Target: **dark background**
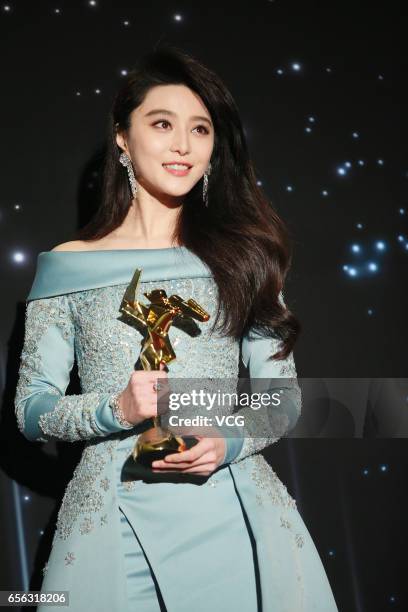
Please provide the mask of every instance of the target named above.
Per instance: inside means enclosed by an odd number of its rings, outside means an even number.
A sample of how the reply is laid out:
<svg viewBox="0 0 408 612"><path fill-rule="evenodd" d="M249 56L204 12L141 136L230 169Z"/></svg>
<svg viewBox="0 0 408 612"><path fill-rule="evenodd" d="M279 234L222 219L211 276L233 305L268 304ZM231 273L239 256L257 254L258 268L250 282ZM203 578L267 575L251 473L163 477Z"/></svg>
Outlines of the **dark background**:
<svg viewBox="0 0 408 612"><path fill-rule="evenodd" d="M40 589L40 571L47 558L60 499L81 450L81 444L29 444L16 430L13 401L24 328L24 301L32 285L38 253L71 239L74 230L88 217L97 201L99 171L107 111L125 70L130 70L136 59L159 42L174 44L198 57L224 79L239 107L258 176L270 200L288 224L294 240L294 259L284 299L301 320L303 331L294 353L299 377L402 378L407 376L406 287L408 225L407 97L404 89L407 71L406 27L400 2L318 2L255 0L251 2L154 1L143 3L122 0L89 2L78 1L7 2L0 6L1 118L1 169L0 214L2 287L1 320L3 401L0 440L0 542L0 589ZM405 439L384 439L368 413L364 439L282 439L265 453L293 497L322 557L340 612L407 610L405 539L407 445ZM367 270L370 261L378 265L375 273ZM351 252L352 244L360 245L360 253ZM343 266L357 270L351 277ZM376 241L383 241L383 250L376 249Z"/></svg>

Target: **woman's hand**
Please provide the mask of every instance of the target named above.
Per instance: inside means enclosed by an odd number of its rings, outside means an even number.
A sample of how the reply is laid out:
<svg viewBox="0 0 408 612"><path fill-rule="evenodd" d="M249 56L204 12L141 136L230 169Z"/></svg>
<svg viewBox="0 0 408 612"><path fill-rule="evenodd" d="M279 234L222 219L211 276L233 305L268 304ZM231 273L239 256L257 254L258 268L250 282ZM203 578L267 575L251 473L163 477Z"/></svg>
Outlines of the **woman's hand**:
<svg viewBox="0 0 408 612"><path fill-rule="evenodd" d="M160 370L154 370L148 371L142 370L134 371L131 375L127 386L118 397L119 403L125 419L134 425L136 425L149 418L157 416L158 408L157 404L159 399L168 392L168 376L163 363L160 363ZM160 383L163 389L160 393L154 389L153 385L156 381Z"/></svg>
<svg viewBox="0 0 408 612"><path fill-rule="evenodd" d="M171 472L178 471L186 473L194 473L207 476L213 472L221 463L224 457L226 449L226 443L224 437L210 437L194 436L200 441L190 449L179 453L173 453L168 455L162 460L157 460L152 463L153 472Z"/></svg>

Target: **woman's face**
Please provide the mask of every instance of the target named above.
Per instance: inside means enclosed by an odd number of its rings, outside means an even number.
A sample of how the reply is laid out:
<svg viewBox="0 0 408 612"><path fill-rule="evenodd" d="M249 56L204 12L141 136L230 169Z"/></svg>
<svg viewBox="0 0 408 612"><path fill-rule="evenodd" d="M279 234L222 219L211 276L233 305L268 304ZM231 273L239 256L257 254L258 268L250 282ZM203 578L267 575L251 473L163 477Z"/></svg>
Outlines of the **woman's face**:
<svg viewBox="0 0 408 612"><path fill-rule="evenodd" d="M138 183L149 192L160 197L170 196L178 198L187 194L200 179L208 168L214 144L214 130L211 118L203 103L197 94L184 85L159 85L150 89L141 105L132 111L130 118L131 125L127 134L117 134L116 139L117 143L131 158ZM184 163L192 166L187 173L180 176L172 174L163 165L177 162Z"/></svg>

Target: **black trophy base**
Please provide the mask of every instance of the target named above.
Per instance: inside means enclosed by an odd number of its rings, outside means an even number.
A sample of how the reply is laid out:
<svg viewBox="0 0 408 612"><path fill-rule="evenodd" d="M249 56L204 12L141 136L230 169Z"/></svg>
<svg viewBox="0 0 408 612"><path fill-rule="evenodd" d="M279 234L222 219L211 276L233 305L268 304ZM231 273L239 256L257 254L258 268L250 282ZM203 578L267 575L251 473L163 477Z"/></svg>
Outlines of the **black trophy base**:
<svg viewBox="0 0 408 612"><path fill-rule="evenodd" d="M136 460L130 455L123 466L121 474L121 482L126 482L140 480L148 483L161 482L186 483L197 484L203 484L207 481L208 476L199 475L191 473L181 473L177 469L172 472L153 472L151 465L152 461L161 460L169 454L173 454L175 452L164 450L162 451L150 451L139 456ZM188 450L198 443L197 438L190 436L182 436Z"/></svg>

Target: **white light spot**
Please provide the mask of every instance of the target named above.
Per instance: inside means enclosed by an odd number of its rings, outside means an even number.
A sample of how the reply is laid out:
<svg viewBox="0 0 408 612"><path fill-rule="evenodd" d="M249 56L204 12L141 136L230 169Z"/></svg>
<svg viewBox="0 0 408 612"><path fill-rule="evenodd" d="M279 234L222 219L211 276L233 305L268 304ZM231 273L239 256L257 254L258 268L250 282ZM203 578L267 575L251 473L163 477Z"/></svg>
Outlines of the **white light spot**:
<svg viewBox="0 0 408 612"><path fill-rule="evenodd" d="M398 235L398 240L399 242L403 242L404 240L404 236L402 235Z"/></svg>
<svg viewBox="0 0 408 612"><path fill-rule="evenodd" d="M356 244L353 244L351 247L352 252L357 253L361 252L361 248L360 245Z"/></svg>
<svg viewBox="0 0 408 612"><path fill-rule="evenodd" d="M373 310L371 309L372 308L368 309L367 314L371 316L373 314Z"/></svg>
<svg viewBox="0 0 408 612"><path fill-rule="evenodd" d="M347 161L346 161L344 165L348 168L351 168L352 166L351 162Z"/></svg>
<svg viewBox="0 0 408 612"><path fill-rule="evenodd" d="M359 133L357 132L353 132L352 135L353 138L358 139L359 137Z"/></svg>
<svg viewBox="0 0 408 612"><path fill-rule="evenodd" d="M176 21L180 21L182 20L182 16L180 14L176 14L174 17L175 22Z"/></svg>
<svg viewBox="0 0 408 612"><path fill-rule="evenodd" d="M14 206L14 210L20 210L21 207L20 204L15 204Z"/></svg>
<svg viewBox="0 0 408 612"><path fill-rule="evenodd" d="M21 263L25 261L25 257L23 253L21 252L15 252L12 256L13 261L17 263Z"/></svg>
<svg viewBox="0 0 408 612"><path fill-rule="evenodd" d="M377 161L378 165L384 165L384 160L382 159L378 159Z"/></svg>
<svg viewBox="0 0 408 612"><path fill-rule="evenodd" d="M97 4L96 0L89 0L89 4L90 6L95 7Z"/></svg>
<svg viewBox="0 0 408 612"><path fill-rule="evenodd" d="M288 192L292 192L293 191L293 187L289 185L287 187L286 185L286 189Z"/></svg>
<svg viewBox="0 0 408 612"><path fill-rule="evenodd" d="M284 70L280 68L279 68L276 70L277 74L282 75L284 74Z"/></svg>
<svg viewBox="0 0 408 612"><path fill-rule="evenodd" d="M312 132L312 128L308 126L305 128L306 133L307 132L310 133Z"/></svg>
<svg viewBox="0 0 408 612"><path fill-rule="evenodd" d="M346 170L346 169L342 167L338 167L340 168L337 168L337 173L342 176L345 176L347 171Z"/></svg>
<svg viewBox="0 0 408 612"><path fill-rule="evenodd" d="M315 118L313 116L309 116L308 118L309 122L315 122Z"/></svg>
<svg viewBox="0 0 408 612"><path fill-rule="evenodd" d="M373 271L377 271L378 267L376 263L372 262L369 262L368 264L368 268L369 270L375 272Z"/></svg>
<svg viewBox="0 0 408 612"><path fill-rule="evenodd" d="M58 8L54 9L54 11L57 15L58 14L60 13L60 10L61 9Z"/></svg>
<svg viewBox="0 0 408 612"><path fill-rule="evenodd" d="M3 8L3 9L5 12L9 12L11 9L12 8L8 5L4 5Z"/></svg>
<svg viewBox="0 0 408 612"><path fill-rule="evenodd" d="M326 67L326 71L327 73L331 73L332 71L333 70L329 67Z"/></svg>
<svg viewBox="0 0 408 612"><path fill-rule="evenodd" d="M77 91L76 94L77 97L81 95L81 92L79 91Z"/></svg>
<svg viewBox="0 0 408 612"><path fill-rule="evenodd" d="M323 196L328 196L328 191L326 190L322 190L322 192L321 192Z"/></svg>
<svg viewBox="0 0 408 612"><path fill-rule="evenodd" d="M262 181L258 180L257 180L256 184L259 186L262 186Z"/></svg>
<svg viewBox="0 0 408 612"><path fill-rule="evenodd" d="M363 227L364 226L360 223L357 223L356 226L358 229L362 229Z"/></svg>
<svg viewBox="0 0 408 612"><path fill-rule="evenodd" d="M291 66L294 71L300 71L301 69L301 65L297 62L293 62Z"/></svg>
<svg viewBox="0 0 408 612"><path fill-rule="evenodd" d="M399 211L399 212L401 215L405 214L405 210L404 208L400 208Z"/></svg>
<svg viewBox="0 0 408 612"><path fill-rule="evenodd" d="M362 160L358 160L358 165L363 166L365 165L365 162Z"/></svg>
<svg viewBox="0 0 408 612"><path fill-rule="evenodd" d="M128 73L127 69L121 69L120 73L122 76L126 76Z"/></svg>
<svg viewBox="0 0 408 612"><path fill-rule="evenodd" d="M130 25L130 21L126 20L123 22L124 27L125 26L129 26Z"/></svg>
<svg viewBox="0 0 408 612"><path fill-rule="evenodd" d="M380 80L384 80L384 76L381 74L379 75L378 76L379 81Z"/></svg>
<svg viewBox="0 0 408 612"><path fill-rule="evenodd" d="M376 245L377 250L383 251L384 249L385 251L385 243L382 241L377 241L375 247Z"/></svg>

